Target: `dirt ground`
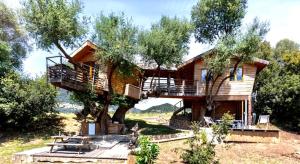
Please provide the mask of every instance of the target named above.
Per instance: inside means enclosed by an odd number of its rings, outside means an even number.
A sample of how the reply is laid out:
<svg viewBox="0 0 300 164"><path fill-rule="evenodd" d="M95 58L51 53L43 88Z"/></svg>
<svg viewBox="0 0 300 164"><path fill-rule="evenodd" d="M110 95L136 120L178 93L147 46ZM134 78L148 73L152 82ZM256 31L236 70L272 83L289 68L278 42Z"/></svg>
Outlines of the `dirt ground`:
<svg viewBox="0 0 300 164"><path fill-rule="evenodd" d="M300 135L295 134L281 131L281 143L229 143L222 145L217 145L216 148L217 159L219 159L220 163L228 164L229 163L260 163L264 164L275 163L289 164L300 163L300 146ZM188 146L182 141L175 141L171 142L161 143L159 145L161 149L157 163L165 164L168 163L182 163L180 156L182 152L182 149Z"/></svg>

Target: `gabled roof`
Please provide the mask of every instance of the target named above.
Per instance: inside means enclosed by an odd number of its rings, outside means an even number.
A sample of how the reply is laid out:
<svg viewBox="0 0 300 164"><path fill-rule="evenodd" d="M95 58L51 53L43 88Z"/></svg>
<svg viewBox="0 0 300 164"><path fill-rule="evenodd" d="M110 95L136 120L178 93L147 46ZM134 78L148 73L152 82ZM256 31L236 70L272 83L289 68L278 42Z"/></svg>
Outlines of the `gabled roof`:
<svg viewBox="0 0 300 164"><path fill-rule="evenodd" d="M186 61L182 64L180 66L179 65L177 69L181 69L188 65L200 60L203 60L203 57L206 55L210 54L213 50L214 49L211 49L194 57ZM255 57L254 59L253 57L253 65L254 63L257 67L257 71L259 72L265 67L269 64L269 61L261 59Z"/></svg>
<svg viewBox="0 0 300 164"><path fill-rule="evenodd" d="M89 55L97 49L97 46L92 42L88 40L86 41L77 49L70 55L73 59L75 62L79 62L84 56L85 58L85 55ZM95 58L94 60L96 60Z"/></svg>

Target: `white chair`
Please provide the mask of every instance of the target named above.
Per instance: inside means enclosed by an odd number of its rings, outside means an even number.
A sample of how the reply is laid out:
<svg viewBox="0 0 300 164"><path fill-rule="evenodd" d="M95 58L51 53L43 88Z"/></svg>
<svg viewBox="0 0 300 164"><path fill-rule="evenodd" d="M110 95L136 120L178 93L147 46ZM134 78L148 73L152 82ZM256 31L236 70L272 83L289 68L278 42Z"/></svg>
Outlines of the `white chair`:
<svg viewBox="0 0 300 164"><path fill-rule="evenodd" d="M215 124L215 123L211 117L204 117L204 120L205 126L209 127L213 124Z"/></svg>
<svg viewBox="0 0 300 164"><path fill-rule="evenodd" d="M260 115L258 120L257 124L266 124L268 129L269 125L269 119L270 115Z"/></svg>

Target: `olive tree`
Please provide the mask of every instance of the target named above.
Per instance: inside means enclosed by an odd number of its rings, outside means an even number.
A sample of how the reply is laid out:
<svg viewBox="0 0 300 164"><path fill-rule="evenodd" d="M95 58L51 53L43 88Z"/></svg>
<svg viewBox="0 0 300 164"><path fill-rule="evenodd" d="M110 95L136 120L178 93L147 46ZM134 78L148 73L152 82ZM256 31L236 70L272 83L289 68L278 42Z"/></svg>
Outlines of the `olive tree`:
<svg viewBox="0 0 300 164"><path fill-rule="evenodd" d="M96 51L96 55L101 63L105 63L106 67L106 73L107 79L108 91L104 93L104 103L103 110L100 114L99 119L101 126L101 133L107 133L107 121L108 106L112 103L112 99L115 93L112 87L112 77L114 73L118 73L122 75L130 75L134 67L133 62L137 53L137 35L138 29L132 23L131 19L128 19L123 13L119 14L111 13L108 15L100 14L100 16L96 19L95 24L95 41L97 45L101 48Z"/></svg>

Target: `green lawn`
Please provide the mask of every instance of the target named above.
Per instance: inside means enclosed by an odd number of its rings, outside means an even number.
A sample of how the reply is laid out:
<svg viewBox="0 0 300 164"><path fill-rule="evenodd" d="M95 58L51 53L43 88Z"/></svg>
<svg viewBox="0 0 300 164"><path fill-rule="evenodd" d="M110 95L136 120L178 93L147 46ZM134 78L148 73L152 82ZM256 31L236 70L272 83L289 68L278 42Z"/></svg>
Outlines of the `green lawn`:
<svg viewBox="0 0 300 164"><path fill-rule="evenodd" d="M51 141L51 139L48 135L48 137L41 136L43 135L25 134L12 134L12 136L7 136L0 140L0 163L4 163L7 164L12 163L12 156L14 153L35 148L42 147L47 143Z"/></svg>
<svg viewBox="0 0 300 164"><path fill-rule="evenodd" d="M13 133L9 134L5 133L3 137L0 140L0 163L12 163L11 159L13 154L22 151L45 146L45 143L52 142L52 139L49 137L54 134L46 133L41 133L37 132L35 133ZM144 135L171 134L178 133L179 131L174 130L160 124L159 120L169 119L171 117L171 113L148 113L138 114L128 113L126 116L126 125L130 128L135 125L135 122L139 124L140 128L142 128L141 133ZM60 116L64 118L62 123L66 126L62 128L68 133L73 133L79 130L79 123L74 119L75 115L73 114L62 114L61 112ZM142 120L147 118L151 121ZM157 120L152 120L154 118L160 118ZM55 134L58 132L54 132Z"/></svg>

